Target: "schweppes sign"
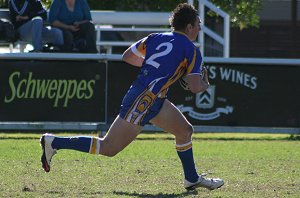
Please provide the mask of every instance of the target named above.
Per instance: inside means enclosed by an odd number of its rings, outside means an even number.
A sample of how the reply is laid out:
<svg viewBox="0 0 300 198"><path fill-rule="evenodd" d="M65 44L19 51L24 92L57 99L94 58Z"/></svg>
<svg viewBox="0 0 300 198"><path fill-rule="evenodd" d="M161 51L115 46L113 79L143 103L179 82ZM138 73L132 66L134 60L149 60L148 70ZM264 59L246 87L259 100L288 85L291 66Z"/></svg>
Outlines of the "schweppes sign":
<svg viewBox="0 0 300 198"><path fill-rule="evenodd" d="M13 60L0 60L0 121L42 122L46 121L53 122L106 122L106 107L105 109L107 94L107 67L106 63L95 61L70 61L48 60L23 60L19 61Z"/></svg>
<svg viewBox="0 0 300 198"><path fill-rule="evenodd" d="M74 79L45 79L35 78L33 72L23 74L19 71L15 71L9 75L8 81L9 89L4 98L4 103L12 103L18 100L31 99L38 99L42 100L45 99L53 101L53 107L68 107L69 102L73 99L84 100L88 100L92 98L94 94L94 88L96 83L95 79L84 80Z"/></svg>

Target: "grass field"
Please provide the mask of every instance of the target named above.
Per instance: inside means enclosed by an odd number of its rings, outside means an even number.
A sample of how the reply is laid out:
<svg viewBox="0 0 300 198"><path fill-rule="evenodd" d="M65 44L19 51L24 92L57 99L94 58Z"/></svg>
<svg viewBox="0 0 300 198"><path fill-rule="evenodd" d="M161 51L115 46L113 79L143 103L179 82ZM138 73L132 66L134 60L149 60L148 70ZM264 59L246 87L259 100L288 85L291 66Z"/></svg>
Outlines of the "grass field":
<svg viewBox="0 0 300 198"><path fill-rule="evenodd" d="M193 146L195 161L199 172L209 172L210 177L222 177L225 181L225 185L220 189L213 191L202 189L192 192L186 192L182 184L183 177L181 165L176 153L173 137L166 134L142 134L128 147L124 151L112 158L92 155L74 151L60 150L52 161L52 169L50 173L43 173L39 159L41 154L41 149L39 145L39 134L18 134L0 133L0 197L138 197L142 198L171 197L231 197L267 197L300 197L300 145L299 138L290 139L290 135L242 134L194 134Z"/></svg>

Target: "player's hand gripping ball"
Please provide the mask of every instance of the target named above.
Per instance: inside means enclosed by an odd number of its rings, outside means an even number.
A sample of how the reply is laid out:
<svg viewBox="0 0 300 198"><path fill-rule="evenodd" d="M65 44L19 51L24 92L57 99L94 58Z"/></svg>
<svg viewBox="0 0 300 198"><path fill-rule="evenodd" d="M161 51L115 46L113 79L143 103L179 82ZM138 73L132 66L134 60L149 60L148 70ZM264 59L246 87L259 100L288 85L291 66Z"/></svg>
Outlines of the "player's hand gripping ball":
<svg viewBox="0 0 300 198"><path fill-rule="evenodd" d="M209 75L207 73L208 71L206 66L202 65L201 76L204 81L206 77L206 75Z"/></svg>

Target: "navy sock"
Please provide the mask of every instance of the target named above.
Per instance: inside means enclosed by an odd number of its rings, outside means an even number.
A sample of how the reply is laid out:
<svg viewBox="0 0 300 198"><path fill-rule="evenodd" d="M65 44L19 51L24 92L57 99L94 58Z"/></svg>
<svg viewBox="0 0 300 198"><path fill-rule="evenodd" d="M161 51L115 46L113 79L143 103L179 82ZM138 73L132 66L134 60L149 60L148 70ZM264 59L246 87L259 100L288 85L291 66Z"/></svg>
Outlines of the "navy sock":
<svg viewBox="0 0 300 198"><path fill-rule="evenodd" d="M99 154L100 150L100 139L95 137L83 136L77 136L73 137L55 137L52 143L52 147L55 149L59 150L60 149L66 149L75 150L88 153L95 154Z"/></svg>
<svg viewBox="0 0 300 198"><path fill-rule="evenodd" d="M191 142L181 145L176 145L176 149L179 157L182 163L183 168L185 177L185 179L189 181L189 182L193 182L193 183L197 181L199 176L197 173L194 162L192 147L192 142Z"/></svg>

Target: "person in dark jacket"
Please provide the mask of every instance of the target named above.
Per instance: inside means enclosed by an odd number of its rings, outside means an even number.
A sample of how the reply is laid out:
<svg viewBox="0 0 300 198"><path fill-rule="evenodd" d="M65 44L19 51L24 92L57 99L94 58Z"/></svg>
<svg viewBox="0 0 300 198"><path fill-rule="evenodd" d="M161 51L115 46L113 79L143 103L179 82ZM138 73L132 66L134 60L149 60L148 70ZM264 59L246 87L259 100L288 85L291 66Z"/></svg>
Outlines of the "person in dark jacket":
<svg viewBox="0 0 300 198"><path fill-rule="evenodd" d="M50 43L54 45L59 47L64 44L63 35L62 31L57 28L47 27L43 24L47 19L47 11L43 7L40 0L9 0L9 7L10 19L14 27L17 31L21 40L29 42L32 44L34 49L33 52L43 52L43 44Z"/></svg>

